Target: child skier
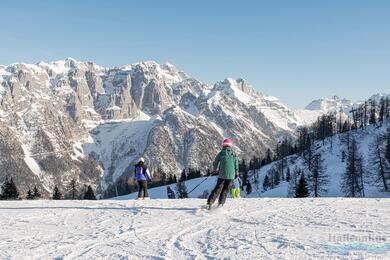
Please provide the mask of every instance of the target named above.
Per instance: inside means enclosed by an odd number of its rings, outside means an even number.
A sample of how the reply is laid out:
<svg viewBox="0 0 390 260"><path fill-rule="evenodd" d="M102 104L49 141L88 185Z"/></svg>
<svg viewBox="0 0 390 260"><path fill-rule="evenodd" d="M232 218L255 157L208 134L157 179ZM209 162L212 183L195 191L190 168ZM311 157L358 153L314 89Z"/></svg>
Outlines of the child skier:
<svg viewBox="0 0 390 260"><path fill-rule="evenodd" d="M235 198L240 198L240 192L241 184L242 184L241 180L239 176L239 174L237 174L235 179L233 180L231 192L232 192L232 197Z"/></svg>
<svg viewBox="0 0 390 260"><path fill-rule="evenodd" d="M147 182L151 180L151 176L149 171L145 163L144 162L144 158L140 157L138 164L135 165L135 172L134 177L137 182L138 182L139 190L138 195L138 199L144 199L149 197L147 187Z"/></svg>
<svg viewBox="0 0 390 260"><path fill-rule="evenodd" d="M235 153L232 148L233 144L231 139L225 139L223 143L223 148L222 149L215 159L213 164L214 172L219 172L218 177L217 183L214 189L211 193L207 201L208 209L210 209L218 196L219 198L219 206L223 206L226 200L227 194L232 181L238 173L239 166L237 157Z"/></svg>

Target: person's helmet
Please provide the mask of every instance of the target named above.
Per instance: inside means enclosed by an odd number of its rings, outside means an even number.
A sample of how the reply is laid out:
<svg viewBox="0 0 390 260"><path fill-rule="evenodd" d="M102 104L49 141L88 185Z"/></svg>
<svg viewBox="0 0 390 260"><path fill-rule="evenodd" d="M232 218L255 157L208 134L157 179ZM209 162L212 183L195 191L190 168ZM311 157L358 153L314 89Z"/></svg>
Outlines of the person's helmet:
<svg viewBox="0 0 390 260"><path fill-rule="evenodd" d="M223 147L232 147L233 145L233 141L231 139L227 138L228 139L224 139L223 143Z"/></svg>
<svg viewBox="0 0 390 260"><path fill-rule="evenodd" d="M145 160L142 156L139 160L139 162L143 162L144 164Z"/></svg>

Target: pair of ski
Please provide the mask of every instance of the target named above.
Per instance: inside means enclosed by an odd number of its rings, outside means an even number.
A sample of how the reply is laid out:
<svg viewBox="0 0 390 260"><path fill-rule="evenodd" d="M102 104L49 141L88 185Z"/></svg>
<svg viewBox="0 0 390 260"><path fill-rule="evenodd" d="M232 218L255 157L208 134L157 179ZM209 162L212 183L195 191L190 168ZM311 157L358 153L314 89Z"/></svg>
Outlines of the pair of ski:
<svg viewBox="0 0 390 260"><path fill-rule="evenodd" d="M218 206L208 205L202 206L201 209L203 211L210 211L224 207L223 206L223 204L219 204Z"/></svg>

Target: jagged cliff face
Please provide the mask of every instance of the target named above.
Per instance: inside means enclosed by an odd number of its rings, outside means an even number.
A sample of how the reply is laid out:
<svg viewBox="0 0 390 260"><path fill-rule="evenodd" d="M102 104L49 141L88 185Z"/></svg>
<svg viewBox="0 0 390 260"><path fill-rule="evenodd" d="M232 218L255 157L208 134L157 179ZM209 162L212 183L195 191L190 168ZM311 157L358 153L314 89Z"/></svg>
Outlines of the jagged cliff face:
<svg viewBox="0 0 390 260"><path fill-rule="evenodd" d="M303 122L300 118L276 99L259 94L243 80L226 79L213 85L208 85L189 77L171 65L160 65L154 62L146 62L115 68L104 68L90 62L78 62L70 59L50 63L18 64L0 67L0 142L1 162L0 182L8 175L13 175L18 184L39 185L47 195L56 184L63 188L75 177L82 184L91 184L104 194L116 181L130 176L133 163L141 156L145 157L152 170L175 174L188 167L208 169L224 137L232 138L241 157L248 157L264 154L268 148L272 148L281 136L293 134L293 130Z"/></svg>

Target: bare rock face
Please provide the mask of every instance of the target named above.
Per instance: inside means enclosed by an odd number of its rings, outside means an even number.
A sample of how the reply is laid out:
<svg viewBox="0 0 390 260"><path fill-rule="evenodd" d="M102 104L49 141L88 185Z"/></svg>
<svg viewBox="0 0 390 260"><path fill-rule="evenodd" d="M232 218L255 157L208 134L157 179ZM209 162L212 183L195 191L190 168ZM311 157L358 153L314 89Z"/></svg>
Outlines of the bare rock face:
<svg viewBox="0 0 390 260"><path fill-rule="evenodd" d="M14 182L15 181L22 186L25 186L30 183L39 183L39 177L32 172L24 159L24 154L21 145L18 141L14 131L8 128L4 123L0 123L0 170L1 168L0 180L1 184L7 177L13 178ZM27 192L27 189L21 189L19 193Z"/></svg>
<svg viewBox="0 0 390 260"><path fill-rule="evenodd" d="M162 65L154 62L145 62L113 68L103 68L91 62L80 62L70 58L50 63L26 64L15 64L0 67L0 124L2 163L9 166L0 168L0 183L7 175L12 175L19 186L23 186L23 192L35 185L39 186L45 196L49 196L55 184L65 193L71 179L77 179L81 191L84 185L92 185L101 194L111 194L106 190L112 190L118 180L125 180L132 176L133 165L141 156L145 157L152 171L159 171L168 174L179 174L183 168L196 168L204 171L208 169L224 137L231 137L241 158L263 155L284 135L293 135L294 129L302 123L295 114L276 99L257 92L243 79L226 79L213 85L208 85L190 77L169 64Z"/></svg>

